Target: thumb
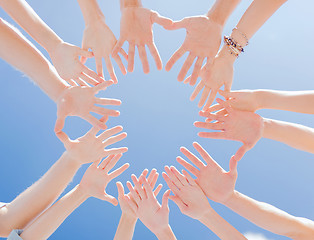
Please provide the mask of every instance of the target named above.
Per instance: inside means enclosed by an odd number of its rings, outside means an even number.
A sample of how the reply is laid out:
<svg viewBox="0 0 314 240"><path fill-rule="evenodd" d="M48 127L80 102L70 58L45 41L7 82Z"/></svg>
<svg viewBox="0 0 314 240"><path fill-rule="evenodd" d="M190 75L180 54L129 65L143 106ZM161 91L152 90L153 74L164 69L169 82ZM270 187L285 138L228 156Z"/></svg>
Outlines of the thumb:
<svg viewBox="0 0 314 240"><path fill-rule="evenodd" d="M116 182L116 184L118 191L119 198L122 198L124 195L124 188L122 183L120 182Z"/></svg>
<svg viewBox="0 0 314 240"><path fill-rule="evenodd" d="M162 26L166 29L170 29L173 23L173 21L171 19L161 16L156 12L152 12L152 21Z"/></svg>
<svg viewBox="0 0 314 240"><path fill-rule="evenodd" d="M162 207L163 209L167 209L168 207L168 203L171 190L169 188L164 194L162 200Z"/></svg>
<svg viewBox="0 0 314 240"><path fill-rule="evenodd" d="M220 89L218 91L221 96L222 96L227 100L230 98L232 98L232 93L227 91L224 91Z"/></svg>
<svg viewBox="0 0 314 240"><path fill-rule="evenodd" d="M169 195L169 199L173 201L179 208L182 212L182 210L184 205L180 198L176 196L171 195L170 197Z"/></svg>
<svg viewBox="0 0 314 240"><path fill-rule="evenodd" d="M118 204L118 203L117 199L112 196L105 193L105 194L102 198L102 200L106 201L114 205L115 206L119 205Z"/></svg>
<svg viewBox="0 0 314 240"><path fill-rule="evenodd" d="M232 156L229 163L229 172L233 175L237 174L237 164L238 162L236 158L234 157L236 156Z"/></svg>
<svg viewBox="0 0 314 240"><path fill-rule="evenodd" d="M245 154L248 150L247 146L245 144L241 146L238 150L234 156L234 157L236 161L240 161Z"/></svg>
<svg viewBox="0 0 314 240"><path fill-rule="evenodd" d="M170 26L166 29L171 30L175 30L183 28L186 28L188 21L188 19L186 18L181 19L183 20L178 21L174 21L171 26Z"/></svg>
<svg viewBox="0 0 314 240"><path fill-rule="evenodd" d="M67 134L65 132L61 131L57 132L56 131L56 135L63 144L66 145L70 143L71 141Z"/></svg>
<svg viewBox="0 0 314 240"><path fill-rule="evenodd" d="M105 81L99 84L94 87L93 88L94 92L97 93L100 91L105 89L114 83L112 80L107 80L109 81Z"/></svg>
<svg viewBox="0 0 314 240"><path fill-rule="evenodd" d="M63 116L59 117L61 116L58 116L55 124L55 129L53 130L57 133L61 132L64 126L65 121L65 117Z"/></svg>
<svg viewBox="0 0 314 240"><path fill-rule="evenodd" d="M86 58L90 58L94 56L93 52L91 52L87 50L82 49L78 47L77 46L77 51L78 55L79 55Z"/></svg>

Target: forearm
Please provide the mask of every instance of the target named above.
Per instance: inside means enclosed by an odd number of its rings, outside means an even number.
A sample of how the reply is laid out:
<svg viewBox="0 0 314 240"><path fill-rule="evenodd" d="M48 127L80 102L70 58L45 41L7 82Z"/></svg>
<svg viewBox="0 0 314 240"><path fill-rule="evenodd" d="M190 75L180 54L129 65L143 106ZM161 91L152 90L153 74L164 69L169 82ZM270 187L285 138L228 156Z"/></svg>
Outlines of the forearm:
<svg viewBox="0 0 314 240"><path fill-rule="evenodd" d="M25 231L21 234L21 238L25 240L32 239L30 240L43 239L47 239L77 207L78 207L88 198L80 188L78 184L73 190L68 193L52 206L48 209L30 225L26 227Z"/></svg>
<svg viewBox="0 0 314 240"><path fill-rule="evenodd" d="M243 32L249 40L275 12L288 0L254 0L246 11L243 15L236 27L240 31L234 31L231 36L237 41L240 45L245 46L247 40L243 38L239 32Z"/></svg>
<svg viewBox="0 0 314 240"><path fill-rule="evenodd" d="M133 235L135 227L137 220L137 218L133 218L129 216L122 214L120 219L118 227L115 235L114 240L131 240L133 237Z"/></svg>
<svg viewBox="0 0 314 240"><path fill-rule="evenodd" d="M0 49L0 57L16 68L24 73L32 79L52 100L56 101L58 98L68 85L67 83L58 76L55 69L43 55L19 32L4 21L0 18L0 43L2 47Z"/></svg>
<svg viewBox="0 0 314 240"><path fill-rule="evenodd" d="M120 0L120 8L121 10L127 7L142 7L142 1L140 0Z"/></svg>
<svg viewBox="0 0 314 240"><path fill-rule="evenodd" d="M237 6L241 1L242 0L216 0L214 4L210 10L208 11L207 16L213 20L214 21L224 26L227 21L229 17Z"/></svg>
<svg viewBox="0 0 314 240"><path fill-rule="evenodd" d="M55 201L64 190L75 174L80 167L75 163L64 153L61 158L52 166L44 176L20 195L9 204L6 206L7 212L5 216L5 220L8 227L8 231L15 229L22 229L37 217Z"/></svg>
<svg viewBox="0 0 314 240"><path fill-rule="evenodd" d="M218 214L212 209L210 209L207 214L204 215L199 221L205 225L221 239L224 240L231 240L246 239L243 235L232 226L226 221Z"/></svg>
<svg viewBox="0 0 314 240"><path fill-rule="evenodd" d="M97 0L77 0L81 9L84 19L86 27L87 26L94 23L96 21L100 20L105 21L105 17L102 12L97 2Z"/></svg>
<svg viewBox="0 0 314 240"><path fill-rule="evenodd" d="M313 222L310 223L293 216L275 207L266 203L260 202L246 196L236 191L229 200L224 204L229 208L243 217L262 228L272 232L276 234L285 236L294 239L312 239L310 238L314 233L314 226Z"/></svg>
<svg viewBox="0 0 314 240"><path fill-rule="evenodd" d="M25 0L0 0L0 3L3 9L33 38L43 47L49 52L56 48L57 45L63 42L61 38L51 29L49 27L36 13L31 7Z"/></svg>
<svg viewBox="0 0 314 240"><path fill-rule="evenodd" d="M296 112L310 114L314 114L314 105L313 107L314 99L314 91L287 91L265 90L256 90L257 101L258 103L259 109L275 109Z"/></svg>
<svg viewBox="0 0 314 240"><path fill-rule="evenodd" d="M294 148L308 152L314 153L314 129L298 124L263 118L264 124L263 137L282 142Z"/></svg>
<svg viewBox="0 0 314 240"><path fill-rule="evenodd" d="M157 233L154 233L158 239L159 240L176 240L176 238L169 224L166 228L162 230Z"/></svg>

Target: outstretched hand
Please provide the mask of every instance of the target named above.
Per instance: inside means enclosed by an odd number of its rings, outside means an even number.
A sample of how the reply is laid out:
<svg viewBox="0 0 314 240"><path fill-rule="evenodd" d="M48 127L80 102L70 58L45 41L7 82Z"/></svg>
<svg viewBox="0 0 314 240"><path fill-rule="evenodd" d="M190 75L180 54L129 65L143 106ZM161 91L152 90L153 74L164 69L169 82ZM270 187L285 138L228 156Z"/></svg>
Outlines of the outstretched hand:
<svg viewBox="0 0 314 240"><path fill-rule="evenodd" d="M88 197L94 197L103 200L107 201L116 206L118 202L114 197L106 193L106 187L111 180L117 177L123 173L130 165L127 163L115 170L110 173L109 172L116 164L122 156L122 153L117 155L111 155L102 161L100 160L93 162L90 166L86 171L79 185L81 189L83 189L85 193Z"/></svg>
<svg viewBox="0 0 314 240"><path fill-rule="evenodd" d="M233 194L235 190L235 185L237 177L237 163L236 158L232 157L229 164L230 169L228 173L204 150L200 144L194 142L193 145L194 147L201 156L207 165L187 149L183 147L180 150L196 167L186 161L181 157L177 157L178 162L195 176L197 177L196 182L202 189L206 196L212 200L216 202L223 203L229 200L229 199Z"/></svg>
<svg viewBox="0 0 314 240"><path fill-rule="evenodd" d="M196 83L198 76L199 78L201 68L204 61L206 58L206 63L210 65L212 64L213 60L219 49L221 42L221 38L223 26L215 22L209 18L205 16L197 16L193 17L188 17L181 20L173 23L169 30L174 30L182 28L186 28L186 37L184 42L180 48L175 52L169 60L165 68L168 72L173 66L185 53L185 52L189 52L189 55L186 60L178 76L178 81L183 81L188 71L191 67L195 59L197 59L194 68L193 72L190 78L185 81L188 82L192 85Z"/></svg>
<svg viewBox="0 0 314 240"><path fill-rule="evenodd" d="M49 52L51 60L59 75L73 87L77 82L80 86L82 83L86 83L90 84L94 86L104 81L104 79L97 75L94 71L90 69L80 62L79 57L90 58L94 56L93 53L89 52L71 44L65 42L61 42L63 43L58 44L56 48Z"/></svg>
<svg viewBox="0 0 314 240"><path fill-rule="evenodd" d="M120 56L118 54L112 55L112 52L117 42L117 40L113 33L110 29L106 24L104 20L98 20L89 25L85 28L83 37L82 48L85 50L91 49L95 58L97 72L99 76L104 77L102 61L103 57L104 58L107 69L109 73L111 79L116 83L118 82L111 60L110 55L114 58L118 65L121 71L124 75L127 73ZM127 60L128 56L122 48L120 52L123 57ZM84 55L81 59L82 63L86 63L86 58Z"/></svg>
<svg viewBox="0 0 314 240"><path fill-rule="evenodd" d="M102 98L98 98L94 96L100 91L104 90L108 87L113 84L113 81L106 81L96 86L91 88L86 86L76 86L65 89L63 93L57 102L57 118L55 126L55 132L57 133L63 130L65 120L67 116L78 116L87 121L94 126L98 127L102 129L106 129L107 127L105 123L99 120L90 114L90 112L94 112L103 116L119 116L119 111L115 110L108 109L97 106L94 104L105 105L114 105L116 106L121 104L121 100Z"/></svg>
<svg viewBox="0 0 314 240"><path fill-rule="evenodd" d="M120 26L120 37L112 53L113 57L117 57L118 53L122 53L123 51L122 47L125 41L128 41L129 45L128 58L128 72L133 72L134 68L134 64L135 46L137 47L142 64L144 73L149 73L149 65L147 57L145 46L147 45L156 63L158 71L162 69L162 62L158 51L154 42L153 35L152 27L155 22L165 28L169 28L172 24L172 20L161 16L156 12L145 8L139 7L125 7L122 11Z"/></svg>
<svg viewBox="0 0 314 240"><path fill-rule="evenodd" d="M220 132L200 132L198 135L201 137L208 138L223 139L239 141L243 143L243 144L240 148L235 155L235 159L238 161L242 158L247 151L254 147L259 140L262 136L263 132L263 121L261 117L255 113L235 110L226 102L220 99L217 99L218 103L224 108L217 114L215 114L205 111L201 111L200 115L207 118L206 122L195 122L194 124L196 127L209 129L213 130L217 130ZM213 123L210 121L215 121Z"/></svg>

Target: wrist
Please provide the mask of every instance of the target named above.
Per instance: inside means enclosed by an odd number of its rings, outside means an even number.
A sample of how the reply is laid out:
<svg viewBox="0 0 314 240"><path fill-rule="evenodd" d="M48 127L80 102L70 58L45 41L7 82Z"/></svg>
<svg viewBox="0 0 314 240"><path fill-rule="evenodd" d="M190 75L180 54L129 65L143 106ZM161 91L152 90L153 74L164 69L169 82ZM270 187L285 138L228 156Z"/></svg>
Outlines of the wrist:
<svg viewBox="0 0 314 240"><path fill-rule="evenodd" d="M240 194L235 190L233 190L229 197L225 199L226 200L219 202L222 204L228 207L231 205L238 196Z"/></svg>
<svg viewBox="0 0 314 240"><path fill-rule="evenodd" d="M90 196L88 195L86 190L84 188L83 189L79 183L75 188L75 191L78 197L81 201L82 202L86 201Z"/></svg>
<svg viewBox="0 0 314 240"><path fill-rule="evenodd" d="M121 9L123 9L129 7L142 7L142 3L141 0L122 0Z"/></svg>
<svg viewBox="0 0 314 240"><path fill-rule="evenodd" d="M224 44L222 48L220 50L217 55L217 57L222 58L228 63L232 64L232 66L237 58L234 54L231 54L228 48L229 47Z"/></svg>
<svg viewBox="0 0 314 240"><path fill-rule="evenodd" d="M255 97L256 109L257 110L265 108L265 98L264 94L265 96L265 91L263 90L254 90L253 93Z"/></svg>
<svg viewBox="0 0 314 240"><path fill-rule="evenodd" d="M268 136L272 135L268 133L271 133L272 121L272 119L262 118L263 124L263 128L262 137L265 138L271 138Z"/></svg>
<svg viewBox="0 0 314 240"><path fill-rule="evenodd" d="M73 158L71 156L66 150L62 155L61 158L64 163L65 161L66 166L69 168L76 169L78 170L81 166L81 164Z"/></svg>
<svg viewBox="0 0 314 240"><path fill-rule="evenodd" d="M125 222L127 225L135 225L137 221L137 217L135 216L130 215L128 214L122 213L121 217L121 221Z"/></svg>
<svg viewBox="0 0 314 240"><path fill-rule="evenodd" d="M163 228L162 228L156 232L154 232L154 233L159 240L169 240L176 239L171 228L169 224L167 225Z"/></svg>
<svg viewBox="0 0 314 240"><path fill-rule="evenodd" d="M64 42L61 38L57 37L57 38L51 41L45 46L45 50L47 51L50 56L55 52L56 52L59 47L61 47Z"/></svg>

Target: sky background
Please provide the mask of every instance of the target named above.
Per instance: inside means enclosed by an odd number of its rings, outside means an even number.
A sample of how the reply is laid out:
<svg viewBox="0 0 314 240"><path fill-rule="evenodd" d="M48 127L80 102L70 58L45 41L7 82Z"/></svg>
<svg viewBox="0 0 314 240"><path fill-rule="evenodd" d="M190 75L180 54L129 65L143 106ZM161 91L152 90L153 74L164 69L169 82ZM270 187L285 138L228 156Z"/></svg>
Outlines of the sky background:
<svg viewBox="0 0 314 240"><path fill-rule="evenodd" d="M118 84L99 94L104 97L112 97L121 99L123 103L119 108L122 115L118 118L111 118L108 123L109 127L122 124L128 135L127 139L114 146L127 146L129 150L120 161L118 167L127 161L132 165L124 174L116 179L125 184L132 173L137 175L145 168L155 168L161 173L165 165L173 165L181 169L174 159L180 154L179 147L184 146L193 151L192 142L197 141L206 149L219 164L227 170L229 160L241 144L237 142L222 140L202 139L197 136L198 129L193 126L193 122L202 119L198 115L197 100L192 102L188 99L194 88L177 81L177 75L183 64L182 58L170 72L158 71L150 54L149 59L151 71L148 76L143 73L141 63L136 53L135 71L124 77L114 63L119 80ZM53 131L56 118L56 105L36 86L28 79L0 59L1 85L0 149L1 153L0 180L0 201L9 202L43 175L62 154L64 150L62 143L58 140ZM313 10L314 2L309 0L287 2L257 33L251 40L246 52L236 61L233 89L251 89L308 90L314 88L313 46L314 32ZM238 167L239 175L236 186L237 190L255 199L269 203L294 215L314 219L314 193L312 185L314 181L314 156L291 148L281 143L263 138L241 161ZM121 213L120 208L97 199L87 199L59 228L49 239L113 239ZM48 1L28 0L29 4L64 41L80 46L84 27L84 21L77 2L60 0ZM214 1L197 0L193 1L150 1L143 1L143 5L175 20L179 20L184 17L205 14ZM170 223L178 239L187 240L195 238L199 240L218 239L212 232L195 220L183 215L175 204L170 201ZM185 30L167 31L155 24L154 29L155 41L165 66L172 53L184 42ZM269 239L286 239L259 228L220 204L211 202L213 208L242 233L250 232L262 234ZM314 127L314 116L280 111L265 110L258 112L264 117L298 123ZM107 24L118 38L120 17L119 1L108 1L98 1L106 17ZM65 130L73 139L86 133L91 125L78 118L72 117L67 119ZM244 0L230 18L224 30L224 34L229 34L251 2ZM138 220L134 235L134 240L155 239L154 235ZM65 192L73 188L80 180L87 166L83 166L69 185ZM107 193L117 196L115 180L107 186ZM12 23L14 22L0 9L0 16ZM93 60L88 60L88 66L95 69ZM161 177L158 182L164 184L163 192L167 189L164 181ZM47 56L46 52L37 44L35 45Z"/></svg>

